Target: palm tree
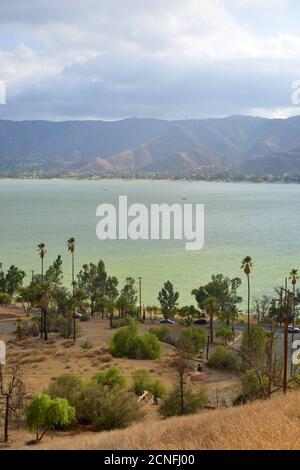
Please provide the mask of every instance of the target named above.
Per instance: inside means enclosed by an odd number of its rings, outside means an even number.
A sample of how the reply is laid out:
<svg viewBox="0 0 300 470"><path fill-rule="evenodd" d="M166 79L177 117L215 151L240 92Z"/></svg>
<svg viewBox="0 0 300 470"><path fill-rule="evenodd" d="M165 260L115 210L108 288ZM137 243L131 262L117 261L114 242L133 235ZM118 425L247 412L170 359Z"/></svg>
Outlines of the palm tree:
<svg viewBox="0 0 300 470"><path fill-rule="evenodd" d="M46 252L45 245L44 243L40 243L38 246L38 249L39 255L41 259L41 277L43 283L44 277L44 259Z"/></svg>
<svg viewBox="0 0 300 470"><path fill-rule="evenodd" d="M218 306L218 302L216 298L212 296L211 296L209 297L208 297L205 303L206 309L209 315L210 321L210 343L213 344L214 340L213 328L213 324L214 314L216 313Z"/></svg>
<svg viewBox="0 0 300 470"><path fill-rule="evenodd" d="M75 239L76 238L72 237L67 240L68 251L71 253L72 257L72 285L73 305L73 336L74 342L76 339L76 331L75 326L76 328L75 315L75 288L74 269L74 262L75 244Z"/></svg>
<svg viewBox="0 0 300 470"><path fill-rule="evenodd" d="M298 269L292 269L290 273L289 280L291 280L291 283L293 287L293 316L292 314L293 322L293 327L296 325L295 324L295 300L296 286L298 279L299 281ZM293 329L292 336L292 342L294 339L294 328Z"/></svg>
<svg viewBox="0 0 300 470"><path fill-rule="evenodd" d="M248 296L247 315L248 333L248 337L250 341L250 277L251 269L253 266L252 262L252 258L250 256L246 256L242 261L241 268L243 270L247 277L248 291Z"/></svg>

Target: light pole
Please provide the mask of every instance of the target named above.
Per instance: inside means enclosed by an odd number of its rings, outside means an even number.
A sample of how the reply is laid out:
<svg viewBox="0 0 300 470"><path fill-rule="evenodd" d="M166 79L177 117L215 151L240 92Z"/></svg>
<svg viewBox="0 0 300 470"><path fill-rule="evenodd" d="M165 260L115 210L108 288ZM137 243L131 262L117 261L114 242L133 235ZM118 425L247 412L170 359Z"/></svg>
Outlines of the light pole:
<svg viewBox="0 0 300 470"><path fill-rule="evenodd" d="M139 317L141 320L142 316L142 278L140 277L138 277L139 283Z"/></svg>

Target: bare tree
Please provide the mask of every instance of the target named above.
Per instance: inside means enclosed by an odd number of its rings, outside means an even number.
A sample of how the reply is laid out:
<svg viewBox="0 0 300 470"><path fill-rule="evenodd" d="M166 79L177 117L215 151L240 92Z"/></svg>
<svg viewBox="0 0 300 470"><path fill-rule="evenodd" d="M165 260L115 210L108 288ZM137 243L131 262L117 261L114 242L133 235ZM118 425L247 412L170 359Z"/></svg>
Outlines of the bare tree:
<svg viewBox="0 0 300 470"><path fill-rule="evenodd" d="M0 393L4 404L2 408L4 412L3 421L4 426L4 430L3 441L6 442L8 441L9 433L9 428L11 417L20 418L20 413L23 408L23 405L25 397L25 387L24 383L21 378L20 373L20 363L18 363L12 367L10 374L5 378L3 372L3 367L0 363Z"/></svg>

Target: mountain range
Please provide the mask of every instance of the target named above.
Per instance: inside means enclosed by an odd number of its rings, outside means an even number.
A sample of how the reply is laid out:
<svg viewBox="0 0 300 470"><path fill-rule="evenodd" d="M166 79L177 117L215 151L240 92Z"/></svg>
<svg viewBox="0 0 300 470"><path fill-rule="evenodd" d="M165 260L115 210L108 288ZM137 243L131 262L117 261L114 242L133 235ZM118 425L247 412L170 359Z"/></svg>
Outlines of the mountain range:
<svg viewBox="0 0 300 470"><path fill-rule="evenodd" d="M254 175L265 175L300 174L300 116L283 119L270 119L246 116L233 116L225 118L199 119L171 121L156 119L126 119L112 122L100 121L69 121L61 122L39 121L14 121L0 120L0 170L12 170L17 172L54 170L62 173L79 174L129 174L133 172L182 176L193 174L212 174L225 171L235 174Z"/></svg>

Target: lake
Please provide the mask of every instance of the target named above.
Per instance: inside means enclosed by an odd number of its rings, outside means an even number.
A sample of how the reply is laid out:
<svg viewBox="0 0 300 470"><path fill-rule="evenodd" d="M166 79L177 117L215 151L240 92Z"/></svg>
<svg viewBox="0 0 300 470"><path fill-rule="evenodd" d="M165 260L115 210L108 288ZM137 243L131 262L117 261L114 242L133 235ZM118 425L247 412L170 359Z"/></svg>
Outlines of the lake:
<svg viewBox="0 0 300 470"><path fill-rule="evenodd" d="M94 262L100 259L104 260L109 274L117 275L122 285L126 276L142 277L143 304L157 304L157 294L165 281L169 279L180 293L180 304L192 303L191 290L208 281L212 274L222 273L232 277L239 276L245 281L245 276L240 269L241 259L247 255L252 256L254 265L252 277L252 293L254 297L272 293L275 286L283 283L291 268L300 268L300 185L236 183L222 183L106 180L101 181L49 180L0 180L0 260L5 270L13 263L23 268L29 279L32 270L39 273L40 263L36 245L43 241L48 246L45 261L46 268L58 254L62 254L64 266L64 281L67 286L71 284L71 265L66 243L68 237L74 236L76 240L76 269L79 270L83 263ZM197 203L205 205L205 245L201 251L186 251L182 241L111 240L99 241L96 236L96 208L101 203L117 203L119 195L128 195L128 203ZM239 290L242 296L246 297L246 281Z"/></svg>

